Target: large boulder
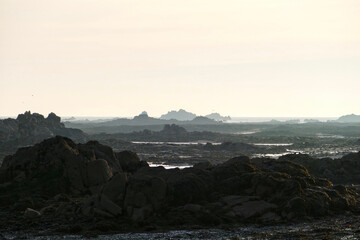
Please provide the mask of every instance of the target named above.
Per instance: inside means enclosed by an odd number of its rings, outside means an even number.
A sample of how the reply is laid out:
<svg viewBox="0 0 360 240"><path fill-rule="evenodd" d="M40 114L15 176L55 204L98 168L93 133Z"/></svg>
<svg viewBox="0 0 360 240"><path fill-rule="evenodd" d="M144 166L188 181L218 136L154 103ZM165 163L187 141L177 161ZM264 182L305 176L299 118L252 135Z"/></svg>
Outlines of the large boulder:
<svg viewBox="0 0 360 240"><path fill-rule="evenodd" d="M123 200L125 196L125 193L127 181L127 174L125 173L119 173L115 175L105 184L103 188L102 193L108 197L111 201L118 202Z"/></svg>
<svg viewBox="0 0 360 240"><path fill-rule="evenodd" d="M125 172L129 172L132 173L136 172L140 168L148 166L149 165L145 162L140 160L139 156L135 153L131 151L123 151L118 153L117 152L117 157L119 160L119 162Z"/></svg>
<svg viewBox="0 0 360 240"><path fill-rule="evenodd" d="M167 185L164 179L158 177L148 176L135 176L130 178L126 191L124 206L129 216L135 221L142 221L146 218L150 216L153 212L161 210L164 206L166 198L167 190Z"/></svg>
<svg viewBox="0 0 360 240"><path fill-rule="evenodd" d="M85 192L91 187L104 184L116 173L123 172L116 155L109 147L102 145L97 142L90 142L86 144L76 144L68 138L57 136L46 140L32 147L21 148L13 155L5 158L1 167L1 176L2 182L15 181L36 182L35 187L40 191L39 193L46 195L54 195L68 191L80 193Z"/></svg>

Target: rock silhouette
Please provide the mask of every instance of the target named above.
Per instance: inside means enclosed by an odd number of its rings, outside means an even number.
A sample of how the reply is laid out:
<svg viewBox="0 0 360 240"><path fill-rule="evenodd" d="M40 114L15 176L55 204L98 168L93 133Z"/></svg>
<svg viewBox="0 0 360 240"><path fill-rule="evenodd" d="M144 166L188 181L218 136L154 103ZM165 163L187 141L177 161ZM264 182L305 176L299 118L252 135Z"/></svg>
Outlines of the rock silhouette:
<svg viewBox="0 0 360 240"><path fill-rule="evenodd" d="M62 122L61 124L61 118L54 113L50 113L47 118L40 114L28 111L23 114L19 114L16 119L7 118L9 119L0 120L0 154L9 154L14 152L18 147L32 145L41 141L45 139L53 137L59 135L71 138L79 142L85 142L88 136L79 129L66 128Z"/></svg>
<svg viewBox="0 0 360 240"><path fill-rule="evenodd" d="M68 138L57 136L30 147L19 149L16 154L6 157L1 167L0 176L1 205L9 207L6 213L10 216L25 216L29 218L36 217L41 223L61 225L70 232L75 232L73 225L77 226L76 231L124 231L148 226L165 228L194 225L203 226L212 226L220 224L284 222L349 212L359 213L360 196L356 188L342 185L335 185L329 180L312 175L303 165L284 159L255 158L251 159L245 156L236 157L218 165L200 164L192 168L178 169L166 169L162 167L151 168L134 153L127 151L116 153L111 148L94 141L83 144L76 144ZM0 224L3 229L12 229L5 221ZM83 222L85 218L93 220Z"/></svg>

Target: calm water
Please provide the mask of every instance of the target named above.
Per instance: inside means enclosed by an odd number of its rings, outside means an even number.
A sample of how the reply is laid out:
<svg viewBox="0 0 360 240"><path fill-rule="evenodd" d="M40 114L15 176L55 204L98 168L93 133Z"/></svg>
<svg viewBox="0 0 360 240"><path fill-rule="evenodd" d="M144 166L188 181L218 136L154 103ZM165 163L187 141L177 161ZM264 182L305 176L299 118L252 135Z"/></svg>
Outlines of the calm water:
<svg viewBox="0 0 360 240"><path fill-rule="evenodd" d="M231 117L233 118L229 121L225 121L228 123L233 123L248 122L248 123L252 122L256 123L261 122L268 122L272 120L275 120L283 122L286 121L294 120L298 120L302 123L303 123L305 119L310 119L317 120L323 122L325 122L331 120L335 120L339 118L337 117Z"/></svg>
<svg viewBox="0 0 360 240"><path fill-rule="evenodd" d="M198 145L198 144L202 145L206 145L207 143L211 143L213 145L219 145L222 143L216 142L207 141L203 141L185 142L161 142L155 141L157 142L141 141L132 141L132 143L137 144L144 144L161 145Z"/></svg>
<svg viewBox="0 0 360 240"><path fill-rule="evenodd" d="M182 169L191 167L194 165L186 164L173 164L169 165L171 164L160 163L156 163L148 162L149 166L152 167L157 167L161 166L165 168L166 169L173 169L177 168Z"/></svg>

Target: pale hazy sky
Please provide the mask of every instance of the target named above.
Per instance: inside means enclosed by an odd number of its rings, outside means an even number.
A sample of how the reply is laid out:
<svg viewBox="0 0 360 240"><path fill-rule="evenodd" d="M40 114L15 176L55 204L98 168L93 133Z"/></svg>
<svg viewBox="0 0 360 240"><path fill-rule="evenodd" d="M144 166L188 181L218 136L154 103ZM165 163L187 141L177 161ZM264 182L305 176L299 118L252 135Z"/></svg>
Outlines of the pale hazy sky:
<svg viewBox="0 0 360 240"><path fill-rule="evenodd" d="M16 115L27 110L47 114L52 111L63 116L134 116L145 110L152 116L157 116L170 110L182 108L198 114L206 114L214 111L233 116L270 116L274 117L317 116L335 116L351 113L360 114L360 0L167 0L0 0L0 116Z"/></svg>

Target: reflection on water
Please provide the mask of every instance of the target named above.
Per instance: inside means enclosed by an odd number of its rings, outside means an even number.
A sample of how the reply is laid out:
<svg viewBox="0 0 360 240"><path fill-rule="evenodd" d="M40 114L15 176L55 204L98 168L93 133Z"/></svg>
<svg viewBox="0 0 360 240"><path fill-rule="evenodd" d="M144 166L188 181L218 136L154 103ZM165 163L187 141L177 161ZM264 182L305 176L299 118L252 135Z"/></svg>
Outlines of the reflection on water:
<svg viewBox="0 0 360 240"><path fill-rule="evenodd" d="M294 144L292 143L253 143L253 145L260 146L290 146Z"/></svg>
<svg viewBox="0 0 360 240"><path fill-rule="evenodd" d="M194 165L184 164L173 164L169 165L171 164L160 163L156 163L148 162L149 166L152 167L159 167L161 166L165 168L166 169L173 169L177 168L182 169L191 167Z"/></svg>
<svg viewBox="0 0 360 240"><path fill-rule="evenodd" d="M278 153L259 154L253 154L252 157L267 157L277 159L282 156L289 154L302 154L305 152L297 150L286 149L286 152Z"/></svg>
<svg viewBox="0 0 360 240"><path fill-rule="evenodd" d="M340 135L336 135L326 134L318 133L315 135L319 138L336 138L341 139L345 138L344 136Z"/></svg>
<svg viewBox="0 0 360 240"><path fill-rule="evenodd" d="M236 132L233 134L238 135L249 135L254 134L260 132L260 130L256 129L257 130L245 131Z"/></svg>
<svg viewBox="0 0 360 240"><path fill-rule="evenodd" d="M161 145L200 145L206 145L207 143L211 143L213 145L220 145L222 144L218 142L204 141L186 142L160 142L156 141L154 142L148 141L150 142L144 141L132 141L132 143L137 144L144 144Z"/></svg>

